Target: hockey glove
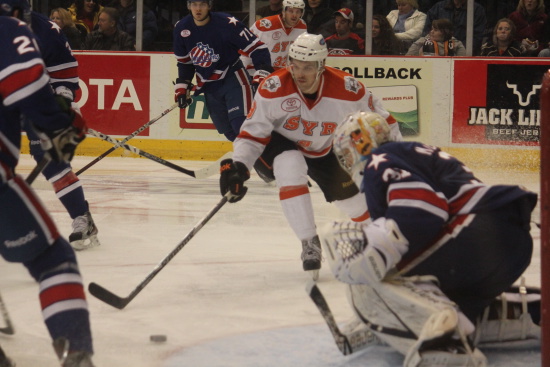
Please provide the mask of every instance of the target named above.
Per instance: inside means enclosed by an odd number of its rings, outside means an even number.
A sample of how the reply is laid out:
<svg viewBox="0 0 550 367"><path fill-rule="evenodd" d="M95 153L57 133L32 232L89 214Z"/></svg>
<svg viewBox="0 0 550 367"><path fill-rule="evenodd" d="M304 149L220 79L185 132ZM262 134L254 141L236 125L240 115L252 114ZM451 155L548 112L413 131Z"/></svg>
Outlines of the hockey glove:
<svg viewBox="0 0 550 367"><path fill-rule="evenodd" d="M235 162L231 159L226 159L221 162L220 174L220 189L222 196L225 196L227 192L231 192L228 201L231 203L238 202L243 198L247 191L247 187L244 186L244 182L250 178L250 172L244 164L240 162Z"/></svg>
<svg viewBox="0 0 550 367"><path fill-rule="evenodd" d="M72 120L72 124L65 128L52 131L42 131L35 128L37 135L39 136L42 149L50 156L53 161L58 162L70 162L74 155L77 145L85 139L87 130L86 123L79 111L76 111L68 106L70 102L65 98L61 96L56 96L56 99L64 111L70 115ZM64 103L67 107L63 107Z"/></svg>
<svg viewBox="0 0 550 367"><path fill-rule="evenodd" d="M191 82L187 80L182 80L181 78L177 78L175 84L175 102L177 102L180 109L184 109L188 107L193 101L190 95L193 86Z"/></svg>
<svg viewBox="0 0 550 367"><path fill-rule="evenodd" d="M329 254L328 259L332 272L337 279L348 284L365 284L374 286L384 278L390 269L394 267L408 248L408 243L393 220L380 218L367 226L351 221L335 222L325 225L320 232L325 253Z"/></svg>

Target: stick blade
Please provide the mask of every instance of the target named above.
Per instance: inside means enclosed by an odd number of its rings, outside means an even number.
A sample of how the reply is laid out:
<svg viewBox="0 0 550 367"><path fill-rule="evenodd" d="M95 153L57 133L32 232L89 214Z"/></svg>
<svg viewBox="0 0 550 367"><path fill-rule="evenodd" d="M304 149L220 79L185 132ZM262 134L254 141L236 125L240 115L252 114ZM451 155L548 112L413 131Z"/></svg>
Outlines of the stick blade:
<svg viewBox="0 0 550 367"><path fill-rule="evenodd" d="M100 300L118 309L122 309L132 300L128 297L124 298L118 296L96 283L93 282L88 285L88 291L94 296Z"/></svg>
<svg viewBox="0 0 550 367"><path fill-rule="evenodd" d="M223 160L225 159L232 158L233 154L231 151L226 153L221 157L210 165L201 169L194 171L195 178L198 179L202 179L210 177L220 173L220 167L219 163Z"/></svg>

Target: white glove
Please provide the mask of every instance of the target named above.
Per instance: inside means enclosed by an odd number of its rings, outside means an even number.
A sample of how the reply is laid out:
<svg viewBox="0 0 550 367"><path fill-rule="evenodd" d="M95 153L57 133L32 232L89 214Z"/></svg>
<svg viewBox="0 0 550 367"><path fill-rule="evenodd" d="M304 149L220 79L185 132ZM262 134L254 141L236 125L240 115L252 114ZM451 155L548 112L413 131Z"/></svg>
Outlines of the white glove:
<svg viewBox="0 0 550 367"><path fill-rule="evenodd" d="M348 284L365 284L374 286L384 278L388 272L400 261L402 256L408 249L408 242L401 233L393 219L379 218L367 227L352 221L333 222L323 226L320 231L321 241L332 272L337 279Z"/></svg>
<svg viewBox="0 0 550 367"><path fill-rule="evenodd" d="M399 142L404 140L402 135L399 129L399 125L398 122L394 122L396 123L388 124L390 127L390 141L395 141Z"/></svg>

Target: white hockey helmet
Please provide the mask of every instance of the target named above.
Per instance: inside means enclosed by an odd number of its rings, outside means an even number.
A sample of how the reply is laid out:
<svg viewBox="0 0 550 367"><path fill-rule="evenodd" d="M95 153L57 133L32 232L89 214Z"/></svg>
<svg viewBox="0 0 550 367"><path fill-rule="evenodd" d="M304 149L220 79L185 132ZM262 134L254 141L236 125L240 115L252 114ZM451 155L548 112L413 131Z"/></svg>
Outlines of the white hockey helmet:
<svg viewBox="0 0 550 367"><path fill-rule="evenodd" d="M335 131L333 141L333 148L336 155L341 166L355 178L358 174L362 174L365 165L366 159L372 152L372 150L389 141L390 141L390 128L385 118L376 113L359 111L355 113L348 115L344 121L338 125Z"/></svg>
<svg viewBox="0 0 550 367"><path fill-rule="evenodd" d="M284 11L287 7L294 8L302 9L304 12L305 8L305 4L303 0L283 0L283 9Z"/></svg>
<svg viewBox="0 0 550 367"><path fill-rule="evenodd" d="M293 59L303 61L313 61L318 62L319 69L324 66L325 60L328 55L328 51L326 43L322 35L303 33L302 32L290 46L288 54L289 59Z"/></svg>

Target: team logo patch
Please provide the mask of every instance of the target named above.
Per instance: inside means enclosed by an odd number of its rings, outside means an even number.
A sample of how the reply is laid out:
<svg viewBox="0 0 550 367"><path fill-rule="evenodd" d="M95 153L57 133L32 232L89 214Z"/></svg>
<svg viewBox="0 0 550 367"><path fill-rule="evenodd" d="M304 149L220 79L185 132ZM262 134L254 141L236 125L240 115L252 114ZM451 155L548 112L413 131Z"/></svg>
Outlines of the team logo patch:
<svg viewBox="0 0 550 367"><path fill-rule="evenodd" d="M346 76L344 77L345 85L345 89L354 93L357 94L361 87L360 86L359 82L354 78L350 76Z"/></svg>
<svg viewBox="0 0 550 367"><path fill-rule="evenodd" d="M264 18L260 20L260 26L266 28L271 28L272 24L270 21Z"/></svg>
<svg viewBox="0 0 550 367"><path fill-rule="evenodd" d="M180 34L183 38L187 37L191 35L191 31L187 29L183 29L185 30L182 30Z"/></svg>
<svg viewBox="0 0 550 367"><path fill-rule="evenodd" d="M289 98L287 99L286 99L282 102L281 107L284 111L289 112L293 112L301 108L301 101L297 98Z"/></svg>
<svg viewBox="0 0 550 367"><path fill-rule="evenodd" d="M214 51L208 44L204 44L200 42L191 50L190 55L193 61L193 64L206 68L211 66L213 62L217 62L220 58L219 55L214 53Z"/></svg>
<svg viewBox="0 0 550 367"><path fill-rule="evenodd" d="M253 102L249 111L247 115L247 119L250 119L254 114L256 110L257 104L256 106L256 101L253 101Z"/></svg>
<svg viewBox="0 0 550 367"><path fill-rule="evenodd" d="M277 76L272 76L265 80L263 84L262 85L262 89L266 89L270 92L274 92L281 87L281 83L279 77Z"/></svg>
<svg viewBox="0 0 550 367"><path fill-rule="evenodd" d="M281 38L282 34L282 32L278 31L277 31L273 33L272 38L273 40L277 40Z"/></svg>

